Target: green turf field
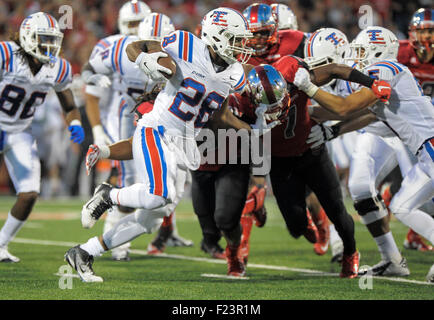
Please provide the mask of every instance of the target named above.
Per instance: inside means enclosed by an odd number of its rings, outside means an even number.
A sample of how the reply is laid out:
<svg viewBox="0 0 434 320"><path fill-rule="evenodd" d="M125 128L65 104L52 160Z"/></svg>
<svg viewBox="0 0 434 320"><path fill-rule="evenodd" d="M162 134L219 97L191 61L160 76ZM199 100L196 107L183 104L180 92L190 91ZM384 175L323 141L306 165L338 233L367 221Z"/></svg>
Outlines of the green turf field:
<svg viewBox="0 0 434 320"><path fill-rule="evenodd" d="M199 249L201 234L196 217L192 211L191 202L184 200L177 209L177 225L181 235L194 241L194 248L166 248L167 256L155 257L145 255L146 246L154 235L144 235L132 242L132 260L128 262L113 262L109 253L97 259L94 265L95 272L104 278L104 283L83 283L77 278L72 278L72 289L60 289L58 270L64 264L63 256L68 248L100 233L104 224L100 220L92 230L82 229L79 214L84 200L38 201L32 217L19 233L16 240L9 245L11 253L21 258L21 262L16 264L0 264L0 295L1 299L169 299L215 299L219 300L234 299L280 300L286 299L434 299L434 286L424 284L426 273L434 261L434 254L403 250L412 274L406 279L373 279L372 289L362 290L359 286L360 279L340 279L337 274L341 268L330 263L330 251L324 256L315 255L312 246L303 238L296 240L289 236L273 198L267 200L268 220L265 228L252 227L251 250L247 272L248 279L238 280L205 277L204 274L226 275L226 262L211 259ZM360 265L373 265L379 261L379 255L374 242L363 225L356 220L356 238L358 248L362 256ZM408 229L394 219L391 225L397 244L401 246ZM1 226L15 198L0 197L0 224ZM355 213L349 204L349 211Z"/></svg>

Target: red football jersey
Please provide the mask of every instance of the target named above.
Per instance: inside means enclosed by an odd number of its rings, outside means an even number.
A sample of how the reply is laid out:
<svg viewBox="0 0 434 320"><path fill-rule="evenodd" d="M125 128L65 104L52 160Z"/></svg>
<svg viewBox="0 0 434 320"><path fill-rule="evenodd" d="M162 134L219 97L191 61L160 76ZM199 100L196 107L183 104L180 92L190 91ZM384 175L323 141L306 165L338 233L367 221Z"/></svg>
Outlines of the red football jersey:
<svg viewBox="0 0 434 320"><path fill-rule="evenodd" d="M398 62L408 67L413 74L419 82L423 90L424 94L434 98L434 59L427 63L420 62L413 47L410 44L409 40L401 40L398 53Z"/></svg>
<svg viewBox="0 0 434 320"><path fill-rule="evenodd" d="M272 129L272 156L281 157L285 157L298 156L307 151L311 147L305 142L312 128L317 123L309 117L307 104L309 97L302 91L292 85L296 73L299 67L303 68L300 60L293 56L284 56L272 65L279 71L280 71L287 82L291 100L291 104L287 120L280 125Z"/></svg>
<svg viewBox="0 0 434 320"><path fill-rule="evenodd" d="M304 38L304 33L300 31L296 30L280 30L278 33L278 42L269 49L265 55L261 56L253 56L249 59L247 63L256 66L262 64L271 64L275 62L284 56L289 55L293 55L300 46L304 46L303 40ZM303 52L303 48L301 48L301 52Z"/></svg>

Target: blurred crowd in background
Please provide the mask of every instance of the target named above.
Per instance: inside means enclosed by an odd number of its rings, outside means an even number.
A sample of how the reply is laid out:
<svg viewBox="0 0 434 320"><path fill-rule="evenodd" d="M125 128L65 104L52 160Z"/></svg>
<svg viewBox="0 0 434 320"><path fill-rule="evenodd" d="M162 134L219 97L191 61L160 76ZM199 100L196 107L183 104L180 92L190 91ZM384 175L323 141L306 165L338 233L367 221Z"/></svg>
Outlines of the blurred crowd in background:
<svg viewBox="0 0 434 320"><path fill-rule="evenodd" d="M204 15L212 9L221 6L226 6L242 11L249 5L256 2L271 3L284 3L293 10L297 18L299 30L306 32L311 32L321 27L334 27L343 31L350 41L360 32L358 24L360 6L367 4L374 9L374 24L386 27L393 31L399 39L407 38L408 24L413 13L420 7L433 7L434 0L370 0L303 0L281 1L251 1L241 0L223 1L201 0L149 0L144 2L149 5L152 11L166 14L171 18L177 29L182 29L194 32ZM8 40L13 33L19 31L20 24L26 16L39 11L49 13L58 19L62 16L58 9L63 5L70 5L73 10L73 27L69 30L64 30L64 38L62 46L62 54L71 64L76 79L73 87L78 105L83 106L82 90L83 84L79 79L80 68L87 62L93 47L100 38L118 33L117 22L118 11L125 1L113 0L0 0L0 41ZM47 198L52 196L85 195L90 194L92 186L82 176L85 170L80 168L87 145L92 142L90 137L83 143L81 149L74 144L71 148L65 128L57 99L54 95L52 99L48 99L44 108L38 108L33 127L38 140L39 152L43 163L41 196ZM0 193L6 194L14 192L0 155Z"/></svg>

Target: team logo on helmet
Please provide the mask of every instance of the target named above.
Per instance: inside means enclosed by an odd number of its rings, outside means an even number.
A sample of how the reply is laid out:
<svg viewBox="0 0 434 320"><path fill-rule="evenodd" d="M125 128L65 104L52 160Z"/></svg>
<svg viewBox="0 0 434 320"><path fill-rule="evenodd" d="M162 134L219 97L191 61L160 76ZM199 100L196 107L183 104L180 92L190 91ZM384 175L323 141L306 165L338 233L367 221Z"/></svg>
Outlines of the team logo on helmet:
<svg viewBox="0 0 434 320"><path fill-rule="evenodd" d="M341 42L343 41L343 38L338 38L335 32L334 32L330 34L324 39L329 40L336 46Z"/></svg>
<svg viewBox="0 0 434 320"><path fill-rule="evenodd" d="M227 25L228 27L227 21L225 17L228 13L223 11L214 11L212 17L212 24L226 27Z"/></svg>
<svg viewBox="0 0 434 320"><path fill-rule="evenodd" d="M367 33L368 33L370 38L369 39L371 43L380 44L386 44L386 43L383 36L382 35L382 30L368 30Z"/></svg>

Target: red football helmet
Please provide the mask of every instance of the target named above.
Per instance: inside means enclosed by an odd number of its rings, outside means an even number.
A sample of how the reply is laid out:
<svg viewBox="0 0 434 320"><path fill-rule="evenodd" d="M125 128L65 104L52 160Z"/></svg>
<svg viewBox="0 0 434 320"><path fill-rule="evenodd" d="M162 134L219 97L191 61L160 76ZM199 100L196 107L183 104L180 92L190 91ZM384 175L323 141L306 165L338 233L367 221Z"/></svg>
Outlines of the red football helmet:
<svg viewBox="0 0 434 320"><path fill-rule="evenodd" d="M413 16L409 26L409 34L410 42L415 49L429 54L434 48L434 9L420 8L422 9L417 10Z"/></svg>
<svg viewBox="0 0 434 320"><path fill-rule="evenodd" d="M270 5L256 3L247 7L243 12L244 17L246 18L249 24L249 28L254 37L248 40L247 45L255 50L254 55L259 56L264 55L269 50L270 46L278 42L278 28L277 17Z"/></svg>

